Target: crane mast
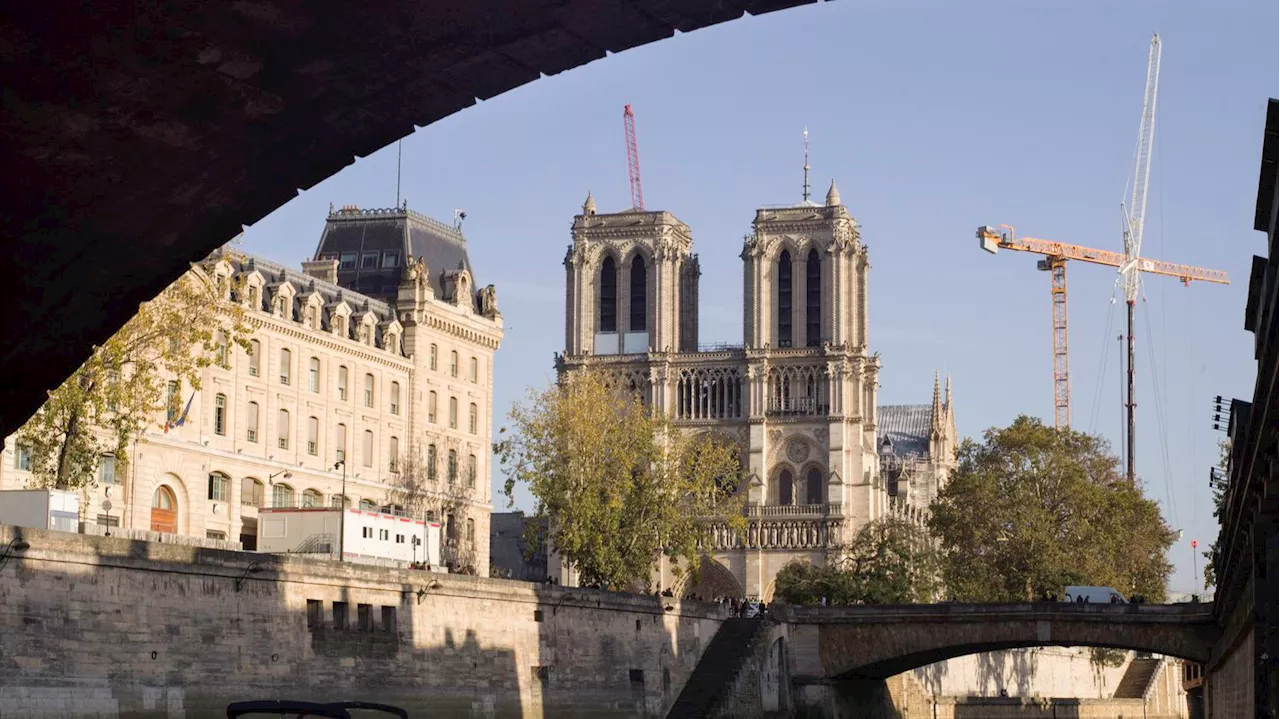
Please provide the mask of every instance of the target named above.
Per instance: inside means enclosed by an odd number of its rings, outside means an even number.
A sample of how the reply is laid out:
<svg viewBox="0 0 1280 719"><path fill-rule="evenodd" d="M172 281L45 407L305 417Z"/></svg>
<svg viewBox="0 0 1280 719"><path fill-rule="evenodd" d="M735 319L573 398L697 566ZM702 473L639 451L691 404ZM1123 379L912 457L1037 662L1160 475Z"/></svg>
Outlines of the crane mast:
<svg viewBox="0 0 1280 719"><path fill-rule="evenodd" d="M624 132L627 149L627 155L630 187L633 209L643 210L644 206L641 182L638 148L636 134L634 113L630 104L626 104L624 108L623 118L624 122Z"/></svg>
<svg viewBox="0 0 1280 719"><path fill-rule="evenodd" d="M1121 269L1126 299L1127 330L1126 475L1132 487L1136 482L1135 457L1136 453L1135 351L1134 324L1135 305L1141 282L1139 264L1144 225L1154 133L1161 48L1159 34L1153 34L1149 51L1148 69L1133 177L1133 188L1123 230L1126 261Z"/></svg>

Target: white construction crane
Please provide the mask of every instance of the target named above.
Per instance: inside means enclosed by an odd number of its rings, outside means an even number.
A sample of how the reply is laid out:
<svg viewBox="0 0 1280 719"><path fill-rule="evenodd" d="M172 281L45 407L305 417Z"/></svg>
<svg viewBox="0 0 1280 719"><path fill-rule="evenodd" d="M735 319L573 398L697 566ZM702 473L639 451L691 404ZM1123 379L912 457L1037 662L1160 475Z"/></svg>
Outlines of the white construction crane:
<svg viewBox="0 0 1280 719"><path fill-rule="evenodd" d="M1161 49L1158 33L1153 35L1150 45L1147 78L1134 167L1132 194L1127 208L1122 204L1125 263L1119 270L1125 291L1127 322L1127 395L1126 408L1127 422L1126 475L1131 485L1135 484L1135 350L1134 327L1135 304L1139 294L1141 282L1142 260L1140 255L1145 218L1154 133Z"/></svg>

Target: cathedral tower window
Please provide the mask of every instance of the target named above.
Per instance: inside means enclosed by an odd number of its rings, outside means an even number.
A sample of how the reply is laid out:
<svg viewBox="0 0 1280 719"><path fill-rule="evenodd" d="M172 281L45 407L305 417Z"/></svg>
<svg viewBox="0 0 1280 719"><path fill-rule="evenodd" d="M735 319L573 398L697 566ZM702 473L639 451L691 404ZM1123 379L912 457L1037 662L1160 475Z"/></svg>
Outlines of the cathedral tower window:
<svg viewBox="0 0 1280 719"><path fill-rule="evenodd" d="M809 469L806 478L806 503L812 505L823 503L822 490L822 473L817 467Z"/></svg>
<svg viewBox="0 0 1280 719"><path fill-rule="evenodd" d="M778 504L786 506L793 504L794 480L792 472L788 469L784 469L779 473L778 492Z"/></svg>
<svg viewBox="0 0 1280 719"><path fill-rule="evenodd" d="M791 347L793 338L792 331L792 263L790 251L783 250L779 257L777 269L777 347Z"/></svg>
<svg viewBox="0 0 1280 719"><path fill-rule="evenodd" d="M637 254L632 261L630 271L630 289L629 296L630 306L629 313L630 317L629 328L632 332L646 332L646 272L645 263L642 257Z"/></svg>
<svg viewBox="0 0 1280 719"><path fill-rule="evenodd" d="M601 266L599 288L599 322L598 331L603 333L616 332L617 328L616 305L617 307L617 283L615 262L612 257L606 257Z"/></svg>
<svg viewBox="0 0 1280 719"><path fill-rule="evenodd" d="M817 249L810 249L806 263L806 347L818 347L821 343L821 260Z"/></svg>

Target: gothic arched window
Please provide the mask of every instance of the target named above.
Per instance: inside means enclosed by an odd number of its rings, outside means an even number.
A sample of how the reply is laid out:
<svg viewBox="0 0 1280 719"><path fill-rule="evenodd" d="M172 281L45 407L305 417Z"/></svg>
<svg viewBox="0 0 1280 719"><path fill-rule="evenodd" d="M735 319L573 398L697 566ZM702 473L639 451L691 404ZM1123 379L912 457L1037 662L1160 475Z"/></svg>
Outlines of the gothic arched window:
<svg viewBox="0 0 1280 719"><path fill-rule="evenodd" d="M793 475L789 469L784 469L779 473L778 492L779 505L791 505L793 502Z"/></svg>
<svg viewBox="0 0 1280 719"><path fill-rule="evenodd" d="M822 473L818 468L814 467L808 471L806 479L806 504L817 504L823 503L822 488Z"/></svg>
<svg viewBox="0 0 1280 719"><path fill-rule="evenodd" d="M636 255L631 263L630 276L630 290L629 294L630 306L630 332L641 332L646 331L646 272L645 263L641 255Z"/></svg>
<svg viewBox="0 0 1280 719"><path fill-rule="evenodd" d="M784 249L779 257L777 269L777 346L782 347L792 347L792 262L790 252Z"/></svg>
<svg viewBox="0 0 1280 719"><path fill-rule="evenodd" d="M606 257L601 268L599 286L599 332L617 332L616 310L617 306L617 275L615 263L612 257Z"/></svg>
<svg viewBox="0 0 1280 719"><path fill-rule="evenodd" d="M817 249L810 249L806 264L806 346L815 347L821 345L821 260Z"/></svg>

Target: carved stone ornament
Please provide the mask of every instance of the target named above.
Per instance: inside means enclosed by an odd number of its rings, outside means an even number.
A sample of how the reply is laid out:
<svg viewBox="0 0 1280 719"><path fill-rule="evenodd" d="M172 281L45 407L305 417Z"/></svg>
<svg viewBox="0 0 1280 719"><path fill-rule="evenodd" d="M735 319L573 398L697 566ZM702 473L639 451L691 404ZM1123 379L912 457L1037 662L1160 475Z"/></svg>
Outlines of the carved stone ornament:
<svg viewBox="0 0 1280 719"><path fill-rule="evenodd" d="M825 445L827 442L829 435L829 430L826 428L819 428L814 430L814 437L819 443Z"/></svg>
<svg viewBox="0 0 1280 719"><path fill-rule="evenodd" d="M770 442L775 443L779 442L781 439L783 434L782 430L778 429L774 429L769 431L769 438Z"/></svg>
<svg viewBox="0 0 1280 719"><path fill-rule="evenodd" d="M809 444L800 439L792 439L787 443L786 450L788 459L794 463L798 464L804 461L809 457L810 449Z"/></svg>

